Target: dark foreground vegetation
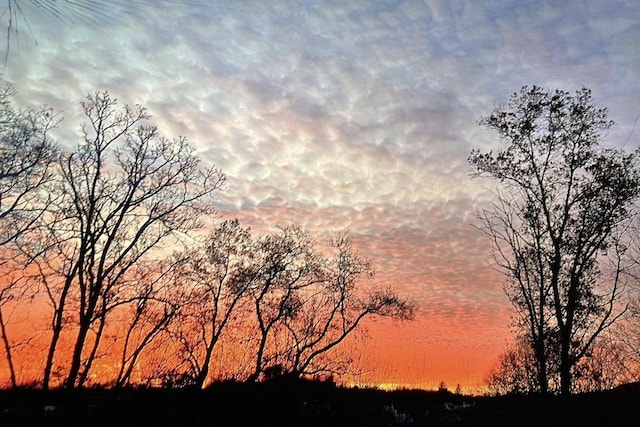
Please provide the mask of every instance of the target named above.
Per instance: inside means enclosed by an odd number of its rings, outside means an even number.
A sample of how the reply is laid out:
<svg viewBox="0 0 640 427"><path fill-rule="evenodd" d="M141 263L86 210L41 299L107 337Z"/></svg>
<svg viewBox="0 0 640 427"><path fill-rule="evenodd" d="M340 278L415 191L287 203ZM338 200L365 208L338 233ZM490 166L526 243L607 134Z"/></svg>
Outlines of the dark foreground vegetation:
<svg viewBox="0 0 640 427"><path fill-rule="evenodd" d="M630 384L608 391L565 396L518 395L495 397L473 397L458 395L445 391L434 392L409 390L385 391L370 389L341 388L325 382L304 382L295 380L277 380L267 383L219 383L205 390L189 389L59 389L46 391L33 389L0 390L0 426L44 425L162 426L166 425L205 426L432 426L456 425L499 426L524 425L565 426L609 426L636 425L640 419L640 383Z"/></svg>

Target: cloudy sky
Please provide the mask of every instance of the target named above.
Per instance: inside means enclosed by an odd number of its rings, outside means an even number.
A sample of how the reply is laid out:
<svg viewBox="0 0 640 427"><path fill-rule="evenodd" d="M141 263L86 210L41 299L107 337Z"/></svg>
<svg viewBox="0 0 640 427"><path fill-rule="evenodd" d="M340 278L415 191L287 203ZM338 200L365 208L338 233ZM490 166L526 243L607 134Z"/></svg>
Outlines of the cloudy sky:
<svg viewBox="0 0 640 427"><path fill-rule="evenodd" d="M436 385L440 380L472 388L481 382L509 338L509 305L500 288L500 276L488 267L488 241L472 226L475 210L491 201L490 182L470 179L466 159L471 149L497 147L496 136L478 126L476 120L525 84L573 91L584 85L592 89L596 103L608 107L617 125L607 134L606 144L632 149L640 145L639 130L633 132L640 113L640 4L636 0L548 1L516 0L468 1L423 0L389 1L263 1L113 0L38 2L14 1L13 29L7 42L8 10L3 14L0 45L8 54L3 78L15 85L21 106L45 104L64 111L65 122L58 132L59 141L75 141L80 117L79 101L90 92L106 89L123 102L145 104L163 133L170 136L186 135L199 149L203 160L221 167L229 179L219 203L224 217L236 217L261 231L281 222L303 225L320 239L336 231L349 230L361 252L374 259L378 285L392 285L419 305L419 318L411 324L375 323L370 326L372 340L367 351L379 366L378 382Z"/></svg>

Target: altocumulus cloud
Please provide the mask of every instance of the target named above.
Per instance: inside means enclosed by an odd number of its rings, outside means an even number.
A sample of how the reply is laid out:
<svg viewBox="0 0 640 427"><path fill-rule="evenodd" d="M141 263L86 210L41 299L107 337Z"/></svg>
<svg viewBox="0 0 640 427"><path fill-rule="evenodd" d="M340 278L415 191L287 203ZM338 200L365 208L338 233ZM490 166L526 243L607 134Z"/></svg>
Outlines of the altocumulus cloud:
<svg viewBox="0 0 640 427"><path fill-rule="evenodd" d="M164 133L172 136L185 135L196 144L206 162L218 164L229 177L228 189L219 202L223 213L261 230L286 221L301 224L318 236L349 229L363 253L373 258L378 267L377 282L403 288L421 307L421 315L432 320L415 341L426 348L446 342L452 357L466 350L486 353L471 376L481 377L508 334L508 304L500 290L499 276L487 267L489 244L471 225L475 211L491 201L486 182L470 180L466 159L472 147L496 148L496 138L476 125L477 119L526 83L573 91L583 85L592 88L597 102L610 108L612 118L620 124L608 134L608 143L632 149L640 144L632 131L637 116L640 79L640 5L635 1L609 0L552 2L508 0L484 1L279 2L129 1L104 1L112 6L89 15L56 18L28 2L23 4L34 34L22 30L17 43L15 36L3 77L16 85L22 105L45 104L64 110L67 120L58 133L61 140L77 138L78 101L91 91L106 89L124 102L145 104ZM425 324L419 323L403 334L418 333ZM454 338L451 331L472 330Z"/></svg>

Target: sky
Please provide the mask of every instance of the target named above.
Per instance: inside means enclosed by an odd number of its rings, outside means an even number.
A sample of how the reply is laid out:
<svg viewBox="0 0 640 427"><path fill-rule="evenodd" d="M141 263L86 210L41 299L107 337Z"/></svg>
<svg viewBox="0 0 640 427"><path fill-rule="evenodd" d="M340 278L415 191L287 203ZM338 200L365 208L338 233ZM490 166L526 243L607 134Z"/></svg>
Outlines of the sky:
<svg viewBox="0 0 640 427"><path fill-rule="evenodd" d="M595 103L607 107L616 125L606 136L605 145L633 150L640 145L639 130L634 130L640 114L640 3L635 0L534 1L510 0L466 1L409 0L403 1L261 1L115 0L39 2L15 1L23 13L14 16L10 33L6 0L0 4L3 10L0 49L8 53L2 77L18 89L17 102L24 107L45 104L64 112L65 120L56 133L60 142L77 142L81 114L80 101L95 90L107 90L123 103L146 105L164 136L185 136L196 146L203 162L221 167L228 181L217 203L223 218L239 218L243 224L263 231L284 223L302 225L320 240L336 232L348 230L361 254L371 258L376 268L375 284L393 287L417 305L416 321L405 323L379 321L368 324L371 339L364 351L374 367L371 382L433 388L441 381L470 390L478 389L510 337L510 306L501 289L501 276L490 265L488 239L473 226L476 211L492 202L492 182L471 178L467 158L472 149L498 149L498 137L476 123L525 84L573 92L583 86L592 89Z"/></svg>

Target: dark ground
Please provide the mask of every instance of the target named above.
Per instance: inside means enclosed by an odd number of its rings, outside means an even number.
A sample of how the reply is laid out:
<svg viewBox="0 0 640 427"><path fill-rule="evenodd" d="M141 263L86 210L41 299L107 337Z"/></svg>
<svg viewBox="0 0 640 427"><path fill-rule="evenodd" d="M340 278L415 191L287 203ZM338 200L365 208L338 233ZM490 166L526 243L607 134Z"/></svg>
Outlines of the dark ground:
<svg viewBox="0 0 640 427"><path fill-rule="evenodd" d="M568 398L531 396L467 397L446 392L400 391L387 392L378 390L337 388L328 383L281 380L265 384L220 383L206 390L174 389L111 389L53 390L47 392L32 389L0 390L0 427L30 425L53 426L323 426L514 426L530 425L551 426L640 426L640 383L626 385L610 391L577 395Z"/></svg>

